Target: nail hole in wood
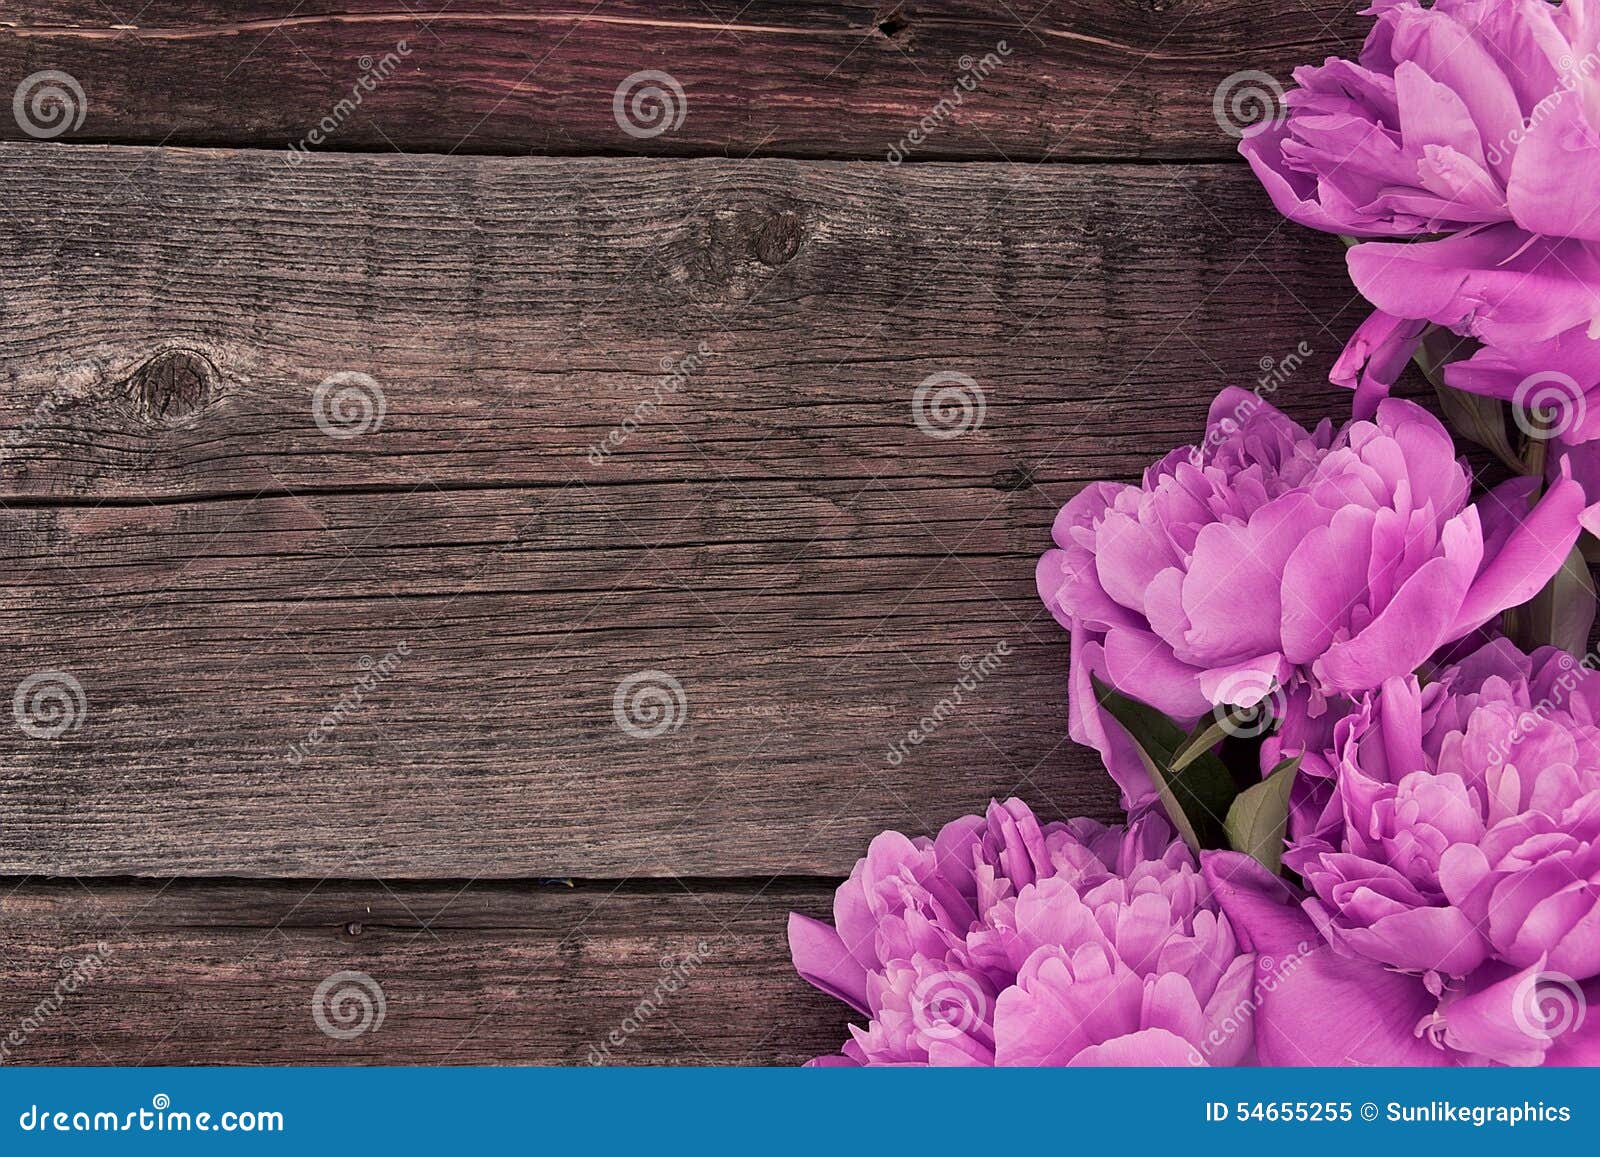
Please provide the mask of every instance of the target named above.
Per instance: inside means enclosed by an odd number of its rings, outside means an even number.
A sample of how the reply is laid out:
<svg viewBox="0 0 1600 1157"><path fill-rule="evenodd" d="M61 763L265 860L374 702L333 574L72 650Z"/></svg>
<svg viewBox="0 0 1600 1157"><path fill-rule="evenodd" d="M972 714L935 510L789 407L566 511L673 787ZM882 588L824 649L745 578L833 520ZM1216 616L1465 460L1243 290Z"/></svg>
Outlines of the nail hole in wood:
<svg viewBox="0 0 1600 1157"><path fill-rule="evenodd" d="M886 39L893 40L897 39L909 29L910 21L901 9L896 9L878 21L876 28Z"/></svg>

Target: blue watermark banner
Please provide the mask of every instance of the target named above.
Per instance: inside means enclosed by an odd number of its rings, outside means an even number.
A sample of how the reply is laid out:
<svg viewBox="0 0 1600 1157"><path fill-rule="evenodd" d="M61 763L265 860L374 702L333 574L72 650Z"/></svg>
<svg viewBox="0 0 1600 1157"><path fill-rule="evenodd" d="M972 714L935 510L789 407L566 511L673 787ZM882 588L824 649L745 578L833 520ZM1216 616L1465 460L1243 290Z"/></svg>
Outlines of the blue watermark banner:
<svg viewBox="0 0 1600 1157"><path fill-rule="evenodd" d="M431 1151L484 1142L516 1152L873 1153L1016 1152L1071 1153L1088 1144L1145 1153L1151 1145L1182 1145L1182 1152L1270 1152L1364 1154L1420 1144L1447 1146L1451 1155L1600 1142L1600 1070L1258 1070L1071 1069L1067 1070L392 1069L0 1068L0 1153L21 1154L61 1150L160 1151L240 1147L288 1152Z"/></svg>

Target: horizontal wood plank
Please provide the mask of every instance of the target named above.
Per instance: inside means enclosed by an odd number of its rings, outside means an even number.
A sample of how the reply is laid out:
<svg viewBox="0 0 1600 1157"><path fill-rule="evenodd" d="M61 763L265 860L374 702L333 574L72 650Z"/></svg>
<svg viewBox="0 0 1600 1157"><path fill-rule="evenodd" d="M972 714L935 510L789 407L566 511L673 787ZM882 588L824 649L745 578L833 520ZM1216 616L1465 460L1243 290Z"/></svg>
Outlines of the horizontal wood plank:
<svg viewBox="0 0 1600 1157"><path fill-rule="evenodd" d="M41 110L30 118L33 134L65 130L59 139L126 143L263 146L468 153L649 154L884 158L897 148L919 160L966 157L1020 160L1122 157L1217 159L1231 156L1233 140L1219 125L1213 95L1231 76L1254 69L1287 86L1292 66L1354 48L1365 28L1356 6L1307 5L1299 0L1088 0L1072 4L1022 0L932 0L915 4L716 0L613 0L597 5L548 0L425 1L415 6L384 0L156 0L131 6L90 0L43 0L0 14L0 74L10 85L45 70L68 74L82 95L65 115ZM656 134L648 100L623 129L614 99L626 78L647 69L666 73L677 84L670 129ZM0 139L28 139L28 127L3 117Z"/></svg>
<svg viewBox="0 0 1600 1157"><path fill-rule="evenodd" d="M792 1064L838 1048L847 1035L847 1009L803 984L789 966L784 929L788 910L826 917L832 900L826 887L779 881L711 891L668 880L649 890L601 883L425 886L302 882L10 883L0 901L0 1055L6 1064Z"/></svg>
<svg viewBox="0 0 1600 1157"><path fill-rule="evenodd" d="M0 731L0 872L24 873L443 877L842 874L881 827L923 831L1014 791L1053 815L1114 815L1114 792L1091 754L1064 741L1066 640L1037 604L1031 573L1056 508L1090 478L1128 475L1198 430L1217 384L1256 381L1308 421L1349 404L1320 381L1356 316L1337 248L1281 227L1247 174L1234 167L1114 168L469 159L326 157L292 171L261 154L12 146L0 150L0 254L14 289L1 301L1 643L19 680L60 671L79 726ZM330 437L316 422L319 383L342 372L371 375L367 433ZM914 389L937 373L969 374L965 432L933 437L915 421ZM617 725L618 689L664 686L674 725L651 737ZM365 415L328 405L324 425L348 435ZM632 416L639 422L608 454L588 450Z"/></svg>

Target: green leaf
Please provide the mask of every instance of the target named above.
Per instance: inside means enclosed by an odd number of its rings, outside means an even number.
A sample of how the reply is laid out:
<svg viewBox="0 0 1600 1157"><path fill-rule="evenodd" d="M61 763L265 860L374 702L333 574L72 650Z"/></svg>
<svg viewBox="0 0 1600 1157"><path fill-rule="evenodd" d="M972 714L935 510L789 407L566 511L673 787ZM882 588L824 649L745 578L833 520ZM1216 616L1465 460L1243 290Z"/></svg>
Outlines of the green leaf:
<svg viewBox="0 0 1600 1157"><path fill-rule="evenodd" d="M1279 764L1265 779L1238 795L1230 805L1225 824L1229 847L1252 856L1274 873L1280 870L1286 832L1290 792L1301 761L1296 757Z"/></svg>
<svg viewBox="0 0 1600 1157"><path fill-rule="evenodd" d="M1443 414L1449 424L1457 433L1490 451L1516 473L1528 473L1528 466L1511 446L1507 433L1504 404L1500 400L1458 390L1445 384L1443 370L1451 360L1457 360L1460 339L1447 329L1433 325L1426 331L1412 360L1433 386Z"/></svg>
<svg viewBox="0 0 1600 1157"><path fill-rule="evenodd" d="M1174 753L1169 763L1173 771L1181 771L1201 755L1211 751L1230 734L1227 716L1215 712L1211 715L1203 717Z"/></svg>
<svg viewBox="0 0 1600 1157"><path fill-rule="evenodd" d="M1596 612L1596 589L1581 547L1575 546L1551 580L1519 613L1524 612L1528 638L1521 641L1529 652L1546 643L1561 648L1580 658L1586 651Z"/></svg>
<svg viewBox="0 0 1600 1157"><path fill-rule="evenodd" d="M1186 737L1182 729L1164 714L1143 703L1123 695L1092 675L1091 682L1098 701L1124 728L1139 746L1162 765L1168 764Z"/></svg>
<svg viewBox="0 0 1600 1157"><path fill-rule="evenodd" d="M1169 718L1149 706L1125 696L1091 676L1097 700L1133 739L1169 816L1185 840L1195 849L1227 847L1224 819L1238 791L1227 768L1205 745L1193 751L1196 743ZM1180 750L1187 760L1181 767L1174 764Z"/></svg>

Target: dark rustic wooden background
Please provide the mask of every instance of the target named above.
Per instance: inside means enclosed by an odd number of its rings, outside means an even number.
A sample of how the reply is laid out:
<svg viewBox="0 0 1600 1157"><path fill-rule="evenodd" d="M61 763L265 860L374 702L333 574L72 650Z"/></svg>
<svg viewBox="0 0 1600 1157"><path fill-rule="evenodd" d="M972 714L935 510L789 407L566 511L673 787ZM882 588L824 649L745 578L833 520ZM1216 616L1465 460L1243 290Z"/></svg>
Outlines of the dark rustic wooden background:
<svg viewBox="0 0 1600 1157"><path fill-rule="evenodd" d="M1087 479L1127 476L1198 430L1214 389L1293 367L1275 398L1306 419L1345 405L1324 374L1360 315L1335 241L1279 221L1215 118L1217 86L1244 69L1274 76L1360 41L1359 6L1292 0L935 0L916 3L455 0L9 0L0 11L0 89L46 69L70 74L84 92L82 124L43 141L0 108L0 529L6 695L34 672L69 672L85 692L76 726L51 739L6 724L0 744L0 1036L29 1025L6 1059L22 1063L359 1062L579 1063L690 955L693 973L610 1052L610 1063L790 1063L839 1046L845 1011L790 974L785 913L826 914L832 889L880 828L922 832L1013 792L1048 816L1116 814L1111 785L1065 737L1066 641L1035 601L1032 572L1055 510ZM650 740L627 735L612 719L617 683L643 668L669 672L685 689L682 725ZM985 392L983 423L957 438L928 438L912 420L912 389L938 371L968 374ZM349 1041L319 1032L310 1008L319 982L346 969L382 985L384 1022ZM618 127L612 93L639 69L669 72L687 96L681 126L644 139ZM348 372L371 375L387 407L377 430L335 439L312 420L317 383ZM896 767L885 754L978 657L1004 642L1011 654L942 728ZM410 53L319 150L291 165L288 152L401 39ZM670 364L704 344L702 363L615 454L596 465L586 450L635 410ZM886 152L1001 41L1010 54L903 165ZM395 669L299 762L285 757L379 658L404 647ZM41 1015L71 963L94 955L94 977Z"/></svg>

